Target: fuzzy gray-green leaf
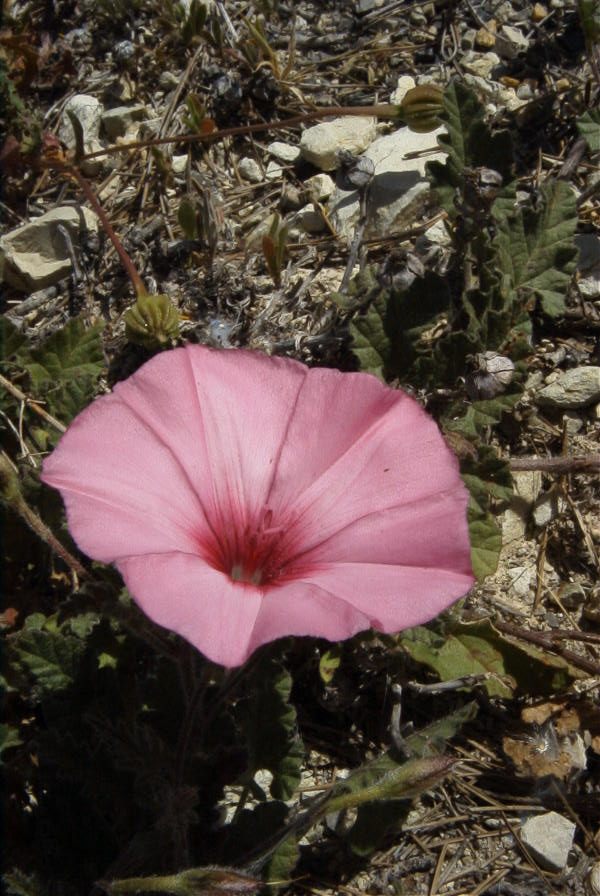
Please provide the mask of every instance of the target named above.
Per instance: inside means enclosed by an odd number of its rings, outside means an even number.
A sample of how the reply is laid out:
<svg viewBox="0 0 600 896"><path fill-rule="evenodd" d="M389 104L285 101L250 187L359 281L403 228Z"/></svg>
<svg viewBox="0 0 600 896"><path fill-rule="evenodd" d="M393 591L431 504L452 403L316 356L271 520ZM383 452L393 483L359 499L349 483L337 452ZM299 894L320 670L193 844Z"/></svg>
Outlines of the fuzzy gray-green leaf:
<svg viewBox="0 0 600 896"><path fill-rule="evenodd" d="M520 294L525 299L529 297L539 297L544 312L554 318L564 312L564 301L575 266L576 249L574 239L578 220L575 194L569 185L562 181L547 181L540 189L538 208L511 206L510 200L495 203L493 209L497 224L497 231L494 243L497 255L497 263L502 275L504 290L517 301Z"/></svg>
<svg viewBox="0 0 600 896"><path fill-rule="evenodd" d="M591 153L595 154L600 152L600 109L595 109L586 112L577 122L577 127L580 134L586 141Z"/></svg>

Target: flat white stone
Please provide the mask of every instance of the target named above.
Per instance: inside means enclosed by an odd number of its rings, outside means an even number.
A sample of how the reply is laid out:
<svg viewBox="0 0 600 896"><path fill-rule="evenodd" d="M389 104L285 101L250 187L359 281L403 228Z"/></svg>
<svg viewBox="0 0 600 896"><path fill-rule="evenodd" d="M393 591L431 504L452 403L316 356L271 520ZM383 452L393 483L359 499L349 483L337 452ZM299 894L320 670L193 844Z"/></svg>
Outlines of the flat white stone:
<svg viewBox="0 0 600 896"><path fill-rule="evenodd" d="M4 281L23 291L33 291L51 286L70 274L72 266L65 239L58 228L60 224L66 228L75 245L77 245L81 230L86 229L95 232L99 229L96 215L88 208L71 206L60 206L0 237L0 259Z"/></svg>
<svg viewBox="0 0 600 896"><path fill-rule="evenodd" d="M83 133L84 150L88 151L88 144L93 140L97 140L99 135L103 106L97 98L89 95L81 94L76 94L67 101L63 110L58 130L58 136L70 149L74 149L76 145L75 132L68 113L72 113L77 119L81 125Z"/></svg>
<svg viewBox="0 0 600 896"><path fill-rule="evenodd" d="M581 366L561 373L556 380L543 388L535 396L535 400L539 405L570 409L582 408L597 403L600 399L600 366Z"/></svg>
<svg viewBox="0 0 600 896"><path fill-rule="evenodd" d="M532 854L538 863L546 869L557 872L562 870L566 865L577 825L555 812L549 812L529 818L523 825L521 829L521 838L524 845Z"/></svg>
<svg viewBox="0 0 600 896"><path fill-rule="evenodd" d="M238 164L238 169L241 176L248 181L252 183L259 183L263 181L263 175L260 167L256 160L250 157L243 157Z"/></svg>
<svg viewBox="0 0 600 896"><path fill-rule="evenodd" d="M485 78L489 78L493 69L497 67L500 63L500 58L496 53L491 51L483 53L477 53L469 50L461 59L461 65L465 71L474 76Z"/></svg>
<svg viewBox="0 0 600 896"><path fill-rule="evenodd" d="M418 134L403 126L393 133L379 138L372 143L364 154L375 164L374 176L370 186L368 198L368 221L366 230L367 236L388 235L406 219L422 195L430 189L425 173L426 162L433 160L445 160L446 154L439 151L437 138L445 129L439 128L430 133ZM329 203L329 208L332 222L338 233L350 239L359 216L359 195L357 191L337 188ZM411 155L415 153L420 153L415 158Z"/></svg>
<svg viewBox="0 0 600 896"><path fill-rule="evenodd" d="M130 106L118 106L104 112L101 116L101 121L102 127L106 135L109 139L114 140L125 135L133 122L140 121L148 114L146 106L141 104Z"/></svg>
<svg viewBox="0 0 600 896"><path fill-rule="evenodd" d="M556 490L552 489L542 494L537 500L533 510L533 519L537 527L543 528L547 525L564 511L566 506L565 501L561 498Z"/></svg>
<svg viewBox="0 0 600 896"><path fill-rule="evenodd" d="M533 579L534 571L531 567L519 566L515 566L508 569L507 572L513 593L524 600L529 597Z"/></svg>
<svg viewBox="0 0 600 896"><path fill-rule="evenodd" d="M267 180L275 180L281 177L284 173L284 167L282 167L281 163L272 160L268 162L265 172L265 176Z"/></svg>
<svg viewBox="0 0 600 896"><path fill-rule="evenodd" d="M281 141L274 141L267 146L267 151L277 159L288 164L294 164L300 157L300 147L291 145Z"/></svg>
<svg viewBox="0 0 600 896"><path fill-rule="evenodd" d="M399 77L396 88L392 93L390 97L390 102L398 105L402 102L408 91L416 86L415 80L412 76L404 75Z"/></svg>
<svg viewBox="0 0 600 896"><path fill-rule="evenodd" d="M524 539L532 507L540 492L542 483L542 477L540 471L521 471L513 473L513 482L514 490L510 505L501 516L502 536L503 547L507 547Z"/></svg>
<svg viewBox="0 0 600 896"><path fill-rule="evenodd" d="M186 169L188 160L188 154L182 154L180 155L173 155L171 159L171 163L172 167L174 173L180 175L184 173Z"/></svg>
<svg viewBox="0 0 600 896"><path fill-rule="evenodd" d="M310 234L323 232L326 228L326 224L321 211L314 203L310 203L297 212L294 218L293 223L301 227L305 232Z"/></svg>
<svg viewBox="0 0 600 896"><path fill-rule="evenodd" d="M304 187L307 191L314 201L320 202L329 198L335 190L335 184L332 178L325 173L321 173L308 178L304 183Z"/></svg>
<svg viewBox="0 0 600 896"><path fill-rule="evenodd" d="M346 150L355 154L361 154L375 138L377 133L376 126L378 121L372 117L345 116L320 123L305 130L302 135L300 143L301 156L307 161L324 171L334 170L339 166L338 155L340 150Z"/></svg>
<svg viewBox="0 0 600 896"><path fill-rule="evenodd" d="M509 25L503 25L500 29L496 36L495 49L503 58L511 59L521 52L525 52L529 46L529 41L519 28Z"/></svg>

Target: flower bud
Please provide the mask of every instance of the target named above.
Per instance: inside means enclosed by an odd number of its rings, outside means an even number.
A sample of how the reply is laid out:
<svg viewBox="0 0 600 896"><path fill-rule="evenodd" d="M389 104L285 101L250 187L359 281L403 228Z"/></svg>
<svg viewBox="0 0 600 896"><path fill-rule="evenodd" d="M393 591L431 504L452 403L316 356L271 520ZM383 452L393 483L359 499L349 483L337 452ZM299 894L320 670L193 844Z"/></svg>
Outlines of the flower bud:
<svg viewBox="0 0 600 896"><path fill-rule="evenodd" d="M151 350L165 348L178 338L180 317L178 311L165 294L156 295L142 295L138 297L135 303L124 315L126 337L128 341Z"/></svg>
<svg viewBox="0 0 600 896"><path fill-rule="evenodd" d="M443 100L444 92L442 88L432 83L415 87L407 91L400 105L400 111L403 119L410 129L417 133L425 133L436 129L440 123L439 116L443 109Z"/></svg>

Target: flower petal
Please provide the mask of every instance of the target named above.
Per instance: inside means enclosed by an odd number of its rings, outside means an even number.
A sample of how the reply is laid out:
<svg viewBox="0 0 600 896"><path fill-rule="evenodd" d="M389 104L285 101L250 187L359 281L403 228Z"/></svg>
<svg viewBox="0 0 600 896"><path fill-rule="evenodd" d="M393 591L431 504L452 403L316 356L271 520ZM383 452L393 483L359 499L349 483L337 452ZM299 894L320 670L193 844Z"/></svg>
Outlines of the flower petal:
<svg viewBox="0 0 600 896"><path fill-rule="evenodd" d="M135 553L179 550L197 552L203 514L197 497L182 469L168 448L158 439L153 431L141 421L113 394L96 400L74 420L51 455L44 460L42 481L61 490L66 505L69 528L79 547L92 558L107 562Z"/></svg>
<svg viewBox="0 0 600 896"><path fill-rule="evenodd" d="M294 504L294 521L289 531L307 552L366 516L395 508L414 505L416 513L408 515L406 525L412 526L418 516L418 508L434 496L443 496L450 491L463 495L464 509L467 502L467 489L460 483L457 460L447 447L435 423L415 401L403 393L390 390L392 405L330 466L298 496ZM401 525L397 532L398 540L402 539L405 530Z"/></svg>
<svg viewBox="0 0 600 896"><path fill-rule="evenodd" d="M234 583L225 575L212 568L199 557L177 552L120 559L117 565L130 592L143 611L156 623L181 635L214 662L230 667L242 664L254 649L250 644L253 629L263 601L262 594L258 588L240 583Z"/></svg>
<svg viewBox="0 0 600 896"><path fill-rule="evenodd" d="M471 574L471 555L469 534L466 516L466 494L462 482L458 481L454 489L393 508L368 514L354 521L302 556L300 560L310 565L322 562L351 562L419 566L431 568L452 569Z"/></svg>
<svg viewBox="0 0 600 896"><path fill-rule="evenodd" d="M295 361L244 351L219 351L190 347L186 350L194 373L197 395L195 411L202 418L209 468L217 493L216 498L221 522L227 526L234 520L241 524L255 522L264 512L282 444L286 438L290 417L309 370Z"/></svg>
<svg viewBox="0 0 600 896"><path fill-rule="evenodd" d="M451 569L434 569L430 568L359 563L333 563L323 565L312 573L307 573L304 578L307 583L329 591L369 619L367 625L387 633L396 632L428 621L466 593L473 584L472 574Z"/></svg>
<svg viewBox="0 0 600 896"><path fill-rule="evenodd" d="M343 458L352 446L375 431L384 417L397 404L399 393L385 387L376 377L367 374L345 373L330 369L310 369L294 406L289 409L290 418L285 441L282 447L272 488L273 502L285 508Z"/></svg>
<svg viewBox="0 0 600 896"><path fill-rule="evenodd" d="M239 350L221 351L193 345L157 355L128 379L115 387L114 394L154 431L178 460L196 491L208 519L214 527L237 519L242 528L254 514L262 511L281 444L286 432L289 415L308 370L296 361L271 358L257 353Z"/></svg>
<svg viewBox="0 0 600 896"><path fill-rule="evenodd" d="M340 597L334 588L329 589L324 582L295 581L266 591L251 636L250 645L252 650L273 640L291 635L321 637L333 641L345 639L369 627L369 619L365 613Z"/></svg>

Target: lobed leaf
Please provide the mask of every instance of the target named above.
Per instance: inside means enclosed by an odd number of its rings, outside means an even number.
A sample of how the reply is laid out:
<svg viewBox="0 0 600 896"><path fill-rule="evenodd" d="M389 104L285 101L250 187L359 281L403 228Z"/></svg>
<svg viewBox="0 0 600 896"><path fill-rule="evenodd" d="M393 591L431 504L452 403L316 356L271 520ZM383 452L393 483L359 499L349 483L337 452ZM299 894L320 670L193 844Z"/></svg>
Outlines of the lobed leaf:
<svg viewBox="0 0 600 896"><path fill-rule="evenodd" d="M244 711L243 721L248 753L248 767L244 779L251 780L260 769L267 769L272 772L271 794L277 799L291 799L299 783L304 752L302 743L297 732L296 711L289 701L292 685L292 677L280 664L267 658L259 666L253 678L254 688L251 699Z"/></svg>
<svg viewBox="0 0 600 896"><path fill-rule="evenodd" d="M600 109L593 109L585 113L577 122L577 127L580 134L586 141L591 153L595 154L600 152Z"/></svg>
<svg viewBox="0 0 600 896"><path fill-rule="evenodd" d="M493 133L484 121L484 109L475 93L460 81L455 80L450 83L444 93L444 109L440 116L446 126L447 134L439 137L440 148L449 154L445 162L434 161L427 163L427 172L441 205L453 217L457 216L456 191L464 192L466 171L480 167L490 168L499 172L506 184L511 180L513 154L511 134L506 130Z"/></svg>
<svg viewBox="0 0 600 896"><path fill-rule="evenodd" d="M494 243L498 264L503 280L503 288L509 301L517 303L531 297L539 298L543 311L551 317L558 317L564 310L564 301L575 267L576 247L574 241L578 220L575 194L570 186L562 181L548 181L541 186L539 208L515 207L511 200L497 200L491 210L498 224Z"/></svg>
<svg viewBox="0 0 600 896"><path fill-rule="evenodd" d="M512 698L516 692L545 696L566 685L577 675L565 660L510 640L500 634L489 621L473 623L453 622L450 627L434 626L420 626L405 632L400 636L401 645L413 659L433 669L439 676L441 681L452 680L472 675L489 674L485 686L489 695L504 698Z"/></svg>
<svg viewBox="0 0 600 896"><path fill-rule="evenodd" d="M15 652L18 663L32 674L41 690L45 692L59 692L69 687L75 680L85 645L78 637L37 629L20 631L15 643Z"/></svg>

